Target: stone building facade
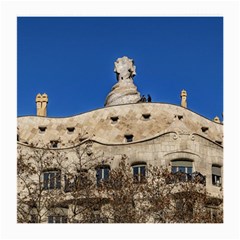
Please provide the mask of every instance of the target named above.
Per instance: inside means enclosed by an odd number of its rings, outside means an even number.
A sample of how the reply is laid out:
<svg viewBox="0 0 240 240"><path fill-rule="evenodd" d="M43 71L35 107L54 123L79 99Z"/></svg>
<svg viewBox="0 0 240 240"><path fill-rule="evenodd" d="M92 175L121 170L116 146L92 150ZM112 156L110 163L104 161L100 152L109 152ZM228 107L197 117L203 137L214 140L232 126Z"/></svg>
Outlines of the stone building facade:
<svg viewBox="0 0 240 240"><path fill-rule="evenodd" d="M91 111L71 117L61 118L53 118L47 117L46 111L48 99L46 94L42 95L38 94L36 99L37 107L37 116L28 116L18 117L18 147L26 152L36 148L47 147L48 151L53 150L64 151L72 162L77 161L76 156L71 152L74 148L90 142L87 146L89 154L97 152L101 154L101 161L105 161L111 170L117 167L122 156L127 156L128 163L132 166L152 165L169 167L174 171L182 171L190 174L194 172L199 172L206 178L206 191L216 198L223 194L223 125L217 117L212 121L188 109L187 108L187 93L184 89L181 93L181 105L177 105L151 102L141 98L136 86L134 85L133 80L136 70L133 60L123 56L116 61L114 70L117 76L117 82L113 87L106 99L104 108ZM55 222L54 217L45 220L49 222ZM64 222L68 220L63 219L57 221ZM21 189L21 183L18 188Z"/></svg>

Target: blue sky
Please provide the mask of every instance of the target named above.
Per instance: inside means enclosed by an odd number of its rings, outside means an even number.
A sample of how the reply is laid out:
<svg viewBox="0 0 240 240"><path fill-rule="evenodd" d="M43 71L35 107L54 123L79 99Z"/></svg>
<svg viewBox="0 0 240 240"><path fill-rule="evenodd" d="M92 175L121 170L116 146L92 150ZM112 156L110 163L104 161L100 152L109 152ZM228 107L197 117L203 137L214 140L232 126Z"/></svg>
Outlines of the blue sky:
<svg viewBox="0 0 240 240"><path fill-rule="evenodd" d="M180 104L180 93L182 89L186 89L188 94L188 108L212 120L217 114L222 120L223 104L223 17L218 17L18 17L17 28L17 65L18 69L17 78L17 116L36 115L35 96L39 93L47 93L49 98L48 111L48 117L60 117L69 116L104 107L105 98L117 80L113 71L115 62L117 58L124 56L134 59L137 74L133 80L141 95L151 94L153 102L161 102L175 104Z"/></svg>

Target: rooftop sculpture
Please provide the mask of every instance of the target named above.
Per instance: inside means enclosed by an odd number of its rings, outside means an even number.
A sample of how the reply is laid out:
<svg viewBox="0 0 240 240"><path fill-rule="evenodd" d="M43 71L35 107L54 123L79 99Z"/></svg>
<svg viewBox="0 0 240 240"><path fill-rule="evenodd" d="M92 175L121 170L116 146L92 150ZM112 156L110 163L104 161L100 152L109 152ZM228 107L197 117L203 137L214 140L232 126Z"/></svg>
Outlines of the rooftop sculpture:
<svg viewBox="0 0 240 240"><path fill-rule="evenodd" d="M46 93L42 94L41 96L40 92L38 95L37 93L36 100L37 116L41 116L46 117L47 115L47 111L48 97Z"/></svg>
<svg viewBox="0 0 240 240"><path fill-rule="evenodd" d="M133 80L133 78L136 74L136 66L134 66L134 64L133 60L128 58L128 57L125 56L121 58L118 58L116 62L114 64L114 72L116 72L117 76L117 80L120 81L127 81L129 79Z"/></svg>
<svg viewBox="0 0 240 240"><path fill-rule="evenodd" d="M137 88L134 84L133 82L133 78L136 74L136 66L135 68L133 59L129 59L129 58L125 56L121 58L118 58L114 64L114 72L116 73L117 81L118 81L113 87L111 91L108 95L106 99L105 106L120 105L122 104L135 103L139 102L140 98L140 94L137 90Z"/></svg>

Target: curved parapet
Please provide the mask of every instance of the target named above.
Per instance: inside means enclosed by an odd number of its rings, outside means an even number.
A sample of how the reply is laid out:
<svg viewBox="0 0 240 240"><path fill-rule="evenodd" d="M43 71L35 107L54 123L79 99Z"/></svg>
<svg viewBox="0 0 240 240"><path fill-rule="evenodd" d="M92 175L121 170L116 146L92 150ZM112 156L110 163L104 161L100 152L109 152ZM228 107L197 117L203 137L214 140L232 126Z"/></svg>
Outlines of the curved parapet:
<svg viewBox="0 0 240 240"><path fill-rule="evenodd" d="M178 137L185 134L189 135L196 134L200 135L218 144L223 144L223 125L205 118L185 108L176 105L157 103L139 103L135 104L130 104L108 107L92 111L75 116L63 118L52 118L33 116L19 117L18 122L19 134L23 142L34 143L41 141L46 144L52 141L58 140L63 148L83 140L88 139L93 139L100 142L112 144L140 141L168 132L176 132Z"/></svg>

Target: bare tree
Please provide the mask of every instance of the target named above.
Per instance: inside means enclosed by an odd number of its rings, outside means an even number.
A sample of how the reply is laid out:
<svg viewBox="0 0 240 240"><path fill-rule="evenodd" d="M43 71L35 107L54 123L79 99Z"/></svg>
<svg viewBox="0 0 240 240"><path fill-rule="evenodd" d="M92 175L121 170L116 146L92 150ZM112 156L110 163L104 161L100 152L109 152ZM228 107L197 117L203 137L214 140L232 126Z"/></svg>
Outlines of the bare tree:
<svg viewBox="0 0 240 240"><path fill-rule="evenodd" d="M66 157L64 153L57 151L34 148L22 149L19 145L18 152L17 170L18 184L18 203L17 208L18 212L17 216L18 218L18 222L43 222L47 212L54 206L62 202L64 198L61 189L61 172L63 168Z"/></svg>
<svg viewBox="0 0 240 240"><path fill-rule="evenodd" d="M94 153L91 141L87 140L83 143L68 149L52 149L48 146L42 147L28 147L18 144L17 177L18 175L17 218L19 223L39 223L43 222L62 223L142 223L150 222L157 223L204 223L223 222L222 197L214 198L208 195L205 184L205 177L198 173L189 175L181 173L171 173L169 167L149 166L134 174L132 168L127 162L127 156L123 155L118 167L111 169L107 166L107 161L103 161L103 152Z"/></svg>

